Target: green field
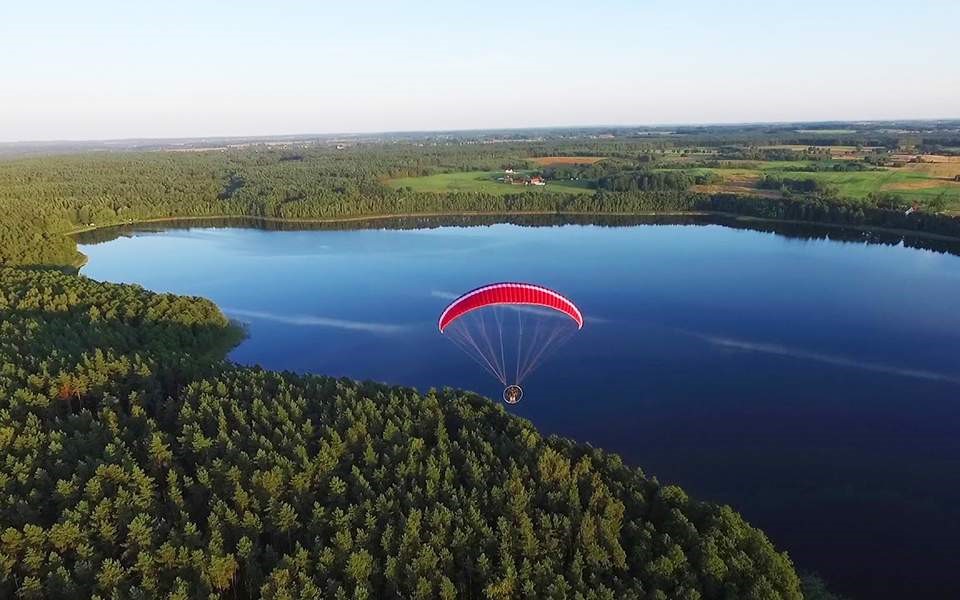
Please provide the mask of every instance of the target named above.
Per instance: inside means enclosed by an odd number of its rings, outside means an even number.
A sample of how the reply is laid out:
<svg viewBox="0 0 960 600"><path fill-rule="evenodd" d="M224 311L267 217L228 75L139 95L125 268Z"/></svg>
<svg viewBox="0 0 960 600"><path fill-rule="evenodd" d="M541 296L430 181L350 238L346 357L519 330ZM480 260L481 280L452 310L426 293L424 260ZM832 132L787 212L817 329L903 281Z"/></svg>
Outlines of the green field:
<svg viewBox="0 0 960 600"><path fill-rule="evenodd" d="M859 171L843 172L825 171L817 172L800 170L812 163L806 161L769 161L742 167L734 166L728 168L694 167L685 170L694 173L715 172L727 182L751 186L765 173L796 179L813 179L837 190L839 196L861 199L875 192L894 193L909 201L923 201L943 196L949 211L960 211L960 184L921 170L909 168L890 168L874 171ZM503 176L503 171L468 171L425 176L389 179L384 183L396 189L407 188L416 192L479 192L501 195L523 193L561 192L566 193L593 193L588 181L564 181L550 182L545 186L516 186L496 181L497 177Z"/></svg>
<svg viewBox="0 0 960 600"><path fill-rule="evenodd" d="M497 177L503 177L503 171L467 171L469 172L446 173L420 177L408 177L386 180L386 184L396 189L408 188L416 192L480 192L503 195L529 192L534 193L554 192L571 193L592 193L586 182L549 182L544 186L518 186L496 181Z"/></svg>
<svg viewBox="0 0 960 600"><path fill-rule="evenodd" d="M894 193L908 200L927 200L943 195L949 208L953 210L960 209L960 183L954 182L945 177L910 167L890 168L874 171L862 171L840 172L828 171L814 172L797 170L811 163L800 161L772 161L762 163L755 168L693 168L692 172L714 172L727 180L758 179L763 173L796 179L813 179L836 189L840 196L861 199L875 192ZM960 164L956 170L960 174Z"/></svg>

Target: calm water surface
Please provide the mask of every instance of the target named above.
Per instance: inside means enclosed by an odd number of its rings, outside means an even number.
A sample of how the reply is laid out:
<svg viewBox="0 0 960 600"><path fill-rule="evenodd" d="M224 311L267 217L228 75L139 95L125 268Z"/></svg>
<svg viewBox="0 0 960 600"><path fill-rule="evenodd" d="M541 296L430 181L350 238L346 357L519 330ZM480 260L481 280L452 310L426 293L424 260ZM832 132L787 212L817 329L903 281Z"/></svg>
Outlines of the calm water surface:
<svg viewBox="0 0 960 600"><path fill-rule="evenodd" d="M532 421L544 432L561 434L614 451L664 482L678 483L700 498L729 503L766 532L803 569L820 572L834 588L857 598L960 597L960 434L960 257L901 247L800 239L721 226L525 227L502 225L411 230L277 231L203 228L142 233L80 248L91 259L82 272L95 279L138 283L150 289L210 297L231 317L249 324L249 337L230 356L239 363L389 382L420 387L452 385L499 397L502 386L435 331L436 318L452 296L494 280L536 281L573 297L587 316L583 331L526 380L524 402L509 410Z"/></svg>

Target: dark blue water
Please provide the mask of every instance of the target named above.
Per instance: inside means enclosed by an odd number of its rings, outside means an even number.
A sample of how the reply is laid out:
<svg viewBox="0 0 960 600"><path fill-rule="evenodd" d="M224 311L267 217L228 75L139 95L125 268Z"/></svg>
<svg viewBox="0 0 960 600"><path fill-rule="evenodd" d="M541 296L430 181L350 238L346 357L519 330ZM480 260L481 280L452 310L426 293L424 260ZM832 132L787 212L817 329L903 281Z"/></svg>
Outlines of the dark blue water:
<svg viewBox="0 0 960 600"><path fill-rule="evenodd" d="M506 280L533 281L561 291L577 302L586 315L586 327L526 381L524 401L510 410L533 421L540 429L610 449L664 482L676 482L701 498L731 504L762 529L804 569L819 572L834 588L858 598L960 597L960 561L955 552L960 520L960 257L900 247L799 239L720 226L544 227L493 226L438 229L274 232L251 229L196 229L143 233L81 248L91 259L82 272L96 279L138 283L150 289L210 297L230 316L249 324L249 338L230 355L236 362L418 386L459 386L499 398L502 386L436 331L436 318L452 296L485 283Z"/></svg>

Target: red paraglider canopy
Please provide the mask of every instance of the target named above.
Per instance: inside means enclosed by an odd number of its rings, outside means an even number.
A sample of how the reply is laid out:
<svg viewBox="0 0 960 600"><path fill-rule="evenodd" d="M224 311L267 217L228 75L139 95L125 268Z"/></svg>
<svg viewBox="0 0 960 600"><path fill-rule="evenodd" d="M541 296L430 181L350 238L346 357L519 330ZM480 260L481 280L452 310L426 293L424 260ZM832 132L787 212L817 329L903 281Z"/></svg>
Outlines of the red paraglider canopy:
<svg viewBox="0 0 960 600"><path fill-rule="evenodd" d="M466 293L452 302L441 314L438 325L441 333L450 324L467 313L486 306L506 304L534 305L555 310L565 314L575 321L580 330L583 325L583 317L579 309L571 301L560 294L547 288L531 284L506 282L486 285Z"/></svg>

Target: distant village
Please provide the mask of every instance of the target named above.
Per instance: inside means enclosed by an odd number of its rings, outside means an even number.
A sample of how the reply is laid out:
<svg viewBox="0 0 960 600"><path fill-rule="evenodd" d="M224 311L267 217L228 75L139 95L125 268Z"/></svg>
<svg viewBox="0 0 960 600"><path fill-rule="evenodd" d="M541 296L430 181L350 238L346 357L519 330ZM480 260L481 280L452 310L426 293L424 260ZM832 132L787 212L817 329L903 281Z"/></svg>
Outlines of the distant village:
<svg viewBox="0 0 960 600"><path fill-rule="evenodd" d="M513 169L506 169L503 176L497 178L497 181L513 185L528 185L543 186L547 183L540 175L529 176L518 173Z"/></svg>

